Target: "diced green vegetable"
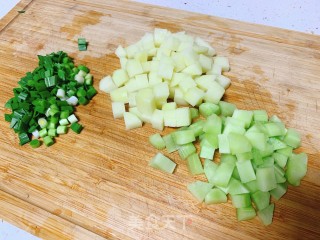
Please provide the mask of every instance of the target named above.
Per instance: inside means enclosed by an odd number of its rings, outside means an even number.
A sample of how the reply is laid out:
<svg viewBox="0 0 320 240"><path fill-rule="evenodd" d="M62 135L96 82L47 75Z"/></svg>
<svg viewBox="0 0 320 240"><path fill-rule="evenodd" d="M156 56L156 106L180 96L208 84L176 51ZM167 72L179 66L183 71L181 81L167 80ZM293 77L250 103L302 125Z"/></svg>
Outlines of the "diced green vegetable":
<svg viewBox="0 0 320 240"><path fill-rule="evenodd" d="M231 178L230 180L227 189L228 187L228 193L230 193L232 195L242 194L249 193L249 191L245 186L245 185L238 180L232 177Z"/></svg>
<svg viewBox="0 0 320 240"><path fill-rule="evenodd" d="M230 149L231 153L234 154L241 153L250 152L252 148L252 146L246 137L243 135L235 133L229 133L228 138Z"/></svg>
<svg viewBox="0 0 320 240"><path fill-rule="evenodd" d="M218 167L218 165L212 161L208 159L206 159L204 163L204 172L207 178L210 183L214 184L214 178L216 170Z"/></svg>
<svg viewBox="0 0 320 240"><path fill-rule="evenodd" d="M210 190L205 197L205 203L208 204L212 204L223 203L227 202L227 197L225 193L221 190L217 188L214 188Z"/></svg>
<svg viewBox="0 0 320 240"><path fill-rule="evenodd" d="M241 194L231 195L232 203L235 208L243 208L251 206L251 202L250 195L249 193L244 193L246 194Z"/></svg>
<svg viewBox="0 0 320 240"><path fill-rule="evenodd" d="M243 208L238 208L237 211L237 217L238 221L241 221L253 219L256 215L255 209L252 207L247 207Z"/></svg>
<svg viewBox="0 0 320 240"><path fill-rule="evenodd" d="M307 169L307 165L308 159L306 153L294 154L294 152L288 160L286 172L285 174L288 181L291 185L295 186L299 186L300 184L301 179L306 175Z"/></svg>
<svg viewBox="0 0 320 240"><path fill-rule="evenodd" d="M256 176L250 160L245 160L247 161L237 162L236 164L239 174L240 178L242 183L246 183L251 181L256 180Z"/></svg>
<svg viewBox="0 0 320 240"><path fill-rule="evenodd" d="M200 160L198 154L194 153L187 158L187 164L189 171L192 175L196 175L204 173L204 171Z"/></svg>
<svg viewBox="0 0 320 240"><path fill-rule="evenodd" d="M294 148L296 148L300 146L301 142L300 136L298 132L295 130L290 128L288 129L283 141L288 145Z"/></svg>
<svg viewBox="0 0 320 240"><path fill-rule="evenodd" d="M190 111L191 119L194 119L199 117L199 110L196 108L190 108Z"/></svg>
<svg viewBox="0 0 320 240"><path fill-rule="evenodd" d="M179 146L178 152L180 157L184 160L188 158L191 154L196 153L196 149L194 145L192 144L194 143L189 143L187 144L186 144Z"/></svg>
<svg viewBox="0 0 320 240"><path fill-rule="evenodd" d="M188 184L187 188L192 194L199 202L203 202L206 196L210 191L213 187L213 184L205 182L199 181L195 181L195 182Z"/></svg>
<svg viewBox="0 0 320 240"><path fill-rule="evenodd" d="M179 149L179 146L177 145L173 139L172 134L168 134L168 135L163 136L163 139L165 143L166 148L169 154L170 153L176 151Z"/></svg>
<svg viewBox="0 0 320 240"><path fill-rule="evenodd" d="M270 205L263 209L258 211L257 214L260 219L265 226L270 225L272 222L273 215L274 209L274 204L270 204Z"/></svg>
<svg viewBox="0 0 320 240"><path fill-rule="evenodd" d="M218 114L220 113L220 109L219 106L213 103L205 102L207 103L202 103L199 107L199 111L202 116L206 118L213 114Z"/></svg>
<svg viewBox="0 0 320 240"><path fill-rule="evenodd" d="M166 147L165 143L163 139L159 133L155 133L157 134L152 135L149 137L149 141L155 148L160 150L165 148Z"/></svg>
<svg viewBox="0 0 320 240"><path fill-rule="evenodd" d="M266 192L271 190L277 187L276 177L275 176L274 167L272 166L273 167L257 168L256 172L256 176L258 187L260 191L264 191Z"/></svg>
<svg viewBox="0 0 320 240"><path fill-rule="evenodd" d="M287 191L287 184L285 183L279 183L281 184L277 184L277 187L271 190L270 193L273 198L277 200L281 200L280 199Z"/></svg>
<svg viewBox="0 0 320 240"><path fill-rule="evenodd" d="M161 170L168 173L173 173L174 170L176 166L176 164L171 160L162 154L161 153L157 153L151 160L149 163L149 167L150 166L157 169Z"/></svg>
<svg viewBox="0 0 320 240"><path fill-rule="evenodd" d="M271 193L267 192L260 191L259 190L251 194L251 197L255 205L258 210L261 210L265 208L269 205L270 201L270 194Z"/></svg>
<svg viewBox="0 0 320 240"><path fill-rule="evenodd" d="M220 100L219 105L221 111L221 115L224 116L232 116L235 110L236 110L236 106L233 104L227 102L221 101Z"/></svg>
<svg viewBox="0 0 320 240"><path fill-rule="evenodd" d="M217 186L223 187L227 187L234 169L235 165L230 163L225 163L223 162L222 164L221 162L216 170L214 178L214 184Z"/></svg>
<svg viewBox="0 0 320 240"><path fill-rule="evenodd" d="M172 132L172 137L174 141L177 145L181 145L189 143L195 141L195 139L194 132L191 130L183 130L181 131L177 131L173 133Z"/></svg>

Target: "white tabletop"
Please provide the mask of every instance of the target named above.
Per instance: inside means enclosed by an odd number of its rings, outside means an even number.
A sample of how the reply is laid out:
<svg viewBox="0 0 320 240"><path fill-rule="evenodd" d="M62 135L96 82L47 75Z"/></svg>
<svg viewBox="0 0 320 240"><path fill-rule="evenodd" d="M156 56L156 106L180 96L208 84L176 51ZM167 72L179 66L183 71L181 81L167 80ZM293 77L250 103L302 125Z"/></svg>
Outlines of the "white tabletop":
<svg viewBox="0 0 320 240"><path fill-rule="evenodd" d="M160 0L135 0L138 2L148 3L162 6L190 11L227 18L277 27L320 35L320 0L240 0ZM37 238L3 221L0 221L0 240L36 240ZM0 0L0 19L11 9L20 0Z"/></svg>

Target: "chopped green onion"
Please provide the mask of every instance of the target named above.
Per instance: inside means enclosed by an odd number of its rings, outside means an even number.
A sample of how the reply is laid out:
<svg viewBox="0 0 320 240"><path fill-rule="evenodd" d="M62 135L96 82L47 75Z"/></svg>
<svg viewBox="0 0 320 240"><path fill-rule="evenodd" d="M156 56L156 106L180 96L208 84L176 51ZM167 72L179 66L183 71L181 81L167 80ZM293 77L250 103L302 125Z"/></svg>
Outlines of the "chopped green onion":
<svg viewBox="0 0 320 240"><path fill-rule="evenodd" d="M67 119L69 115L69 111L67 110L63 110L65 111L61 111L60 114L60 119Z"/></svg>
<svg viewBox="0 0 320 240"><path fill-rule="evenodd" d="M46 119L44 118L40 118L38 121L38 123L41 129L42 127L42 129L48 126L48 123Z"/></svg>
<svg viewBox="0 0 320 240"><path fill-rule="evenodd" d="M78 65L78 69L84 71L85 73L89 73L90 71L86 66L82 65ZM87 42L83 43L86 44L86 43ZM79 44L84 44L82 43L81 43ZM84 40L85 42L85 39Z"/></svg>
<svg viewBox="0 0 320 240"><path fill-rule="evenodd" d="M74 132L78 134L82 131L83 127L82 125L76 122L75 122L73 123L72 123L70 127Z"/></svg>
<svg viewBox="0 0 320 240"><path fill-rule="evenodd" d="M79 104L82 105L86 105L90 102L89 101L86 97L79 97L78 101L79 99Z"/></svg>
<svg viewBox="0 0 320 240"><path fill-rule="evenodd" d="M32 148L36 148L40 147L41 143L38 139L33 139L35 140L30 141L30 145Z"/></svg>
<svg viewBox="0 0 320 240"><path fill-rule="evenodd" d="M48 132L48 136L54 137L57 136L57 132L56 129L52 128L54 129L49 129Z"/></svg>
<svg viewBox="0 0 320 240"><path fill-rule="evenodd" d="M20 145L23 145L29 142L30 140L27 133L23 132L19 134Z"/></svg>
<svg viewBox="0 0 320 240"><path fill-rule="evenodd" d="M43 137L47 136L48 133L46 128L43 128L43 129L39 131L39 135L41 138L45 138Z"/></svg>
<svg viewBox="0 0 320 240"><path fill-rule="evenodd" d="M56 132L57 130L57 134L60 135L68 133L67 132L67 128L68 130L67 126L58 126Z"/></svg>
<svg viewBox="0 0 320 240"><path fill-rule="evenodd" d="M43 139L45 145L48 147L54 144L54 139L53 141L52 137L48 136L45 136Z"/></svg>
<svg viewBox="0 0 320 240"><path fill-rule="evenodd" d="M65 126L69 124L69 121L66 119L60 119L59 122L59 124Z"/></svg>
<svg viewBox="0 0 320 240"><path fill-rule="evenodd" d="M78 38L78 47L79 51L86 51L87 49L87 42L85 38Z"/></svg>
<svg viewBox="0 0 320 240"><path fill-rule="evenodd" d="M56 127L56 123L50 122L47 127L49 129L55 129Z"/></svg>

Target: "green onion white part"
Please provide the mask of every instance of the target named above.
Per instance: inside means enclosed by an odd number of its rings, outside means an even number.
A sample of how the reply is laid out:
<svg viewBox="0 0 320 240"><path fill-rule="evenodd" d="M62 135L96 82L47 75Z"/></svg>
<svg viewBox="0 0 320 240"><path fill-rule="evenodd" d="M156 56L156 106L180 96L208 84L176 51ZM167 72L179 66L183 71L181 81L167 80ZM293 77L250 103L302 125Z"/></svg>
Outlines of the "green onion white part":
<svg viewBox="0 0 320 240"><path fill-rule="evenodd" d="M71 123L70 124L77 122L78 122L78 118L74 115L76 114L71 114L73 115L68 116L67 120L69 120L67 121Z"/></svg>
<svg viewBox="0 0 320 240"><path fill-rule="evenodd" d="M78 98L76 96L72 96L67 99L66 100L69 105L76 106L78 103Z"/></svg>
<svg viewBox="0 0 320 240"><path fill-rule="evenodd" d="M36 130L32 132L33 137L36 139L38 139L40 137L39 132L40 131Z"/></svg>

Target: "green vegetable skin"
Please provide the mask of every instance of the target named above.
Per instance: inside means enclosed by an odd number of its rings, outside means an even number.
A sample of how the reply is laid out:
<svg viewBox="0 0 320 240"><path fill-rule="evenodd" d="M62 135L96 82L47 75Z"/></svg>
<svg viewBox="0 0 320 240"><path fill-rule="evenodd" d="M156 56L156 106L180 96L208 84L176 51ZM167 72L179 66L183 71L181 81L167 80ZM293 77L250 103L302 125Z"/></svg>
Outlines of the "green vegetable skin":
<svg viewBox="0 0 320 240"><path fill-rule="evenodd" d="M5 120L10 122L10 126L19 136L20 146L30 142L31 147L36 148L40 146L40 141L36 139L32 140L32 136L43 138L44 145L50 146L55 142L53 138L58 135L67 133L67 125L71 124L71 129L77 133L80 133L83 127L74 121L78 121L77 117L72 117L73 122L69 123L69 116L73 115L74 107L77 103L86 105L97 92L92 85L92 76L89 69L84 65L75 66L71 58L64 52L61 51L56 53L52 53L45 56L38 56L39 64L32 72L29 72L18 82L19 86L13 89L14 97L9 100L4 106L12 110L11 114L5 114ZM78 95L79 99L75 101Z"/></svg>

